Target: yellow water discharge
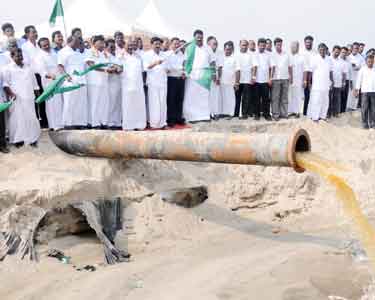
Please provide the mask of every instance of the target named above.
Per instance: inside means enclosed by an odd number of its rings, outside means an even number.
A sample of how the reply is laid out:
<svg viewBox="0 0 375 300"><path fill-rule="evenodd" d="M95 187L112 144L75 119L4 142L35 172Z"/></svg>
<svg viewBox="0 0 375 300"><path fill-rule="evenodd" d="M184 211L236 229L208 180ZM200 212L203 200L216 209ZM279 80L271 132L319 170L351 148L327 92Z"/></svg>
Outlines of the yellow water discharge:
<svg viewBox="0 0 375 300"><path fill-rule="evenodd" d="M338 199L342 202L343 207L346 214L353 222L356 225L360 240L369 258L373 268L375 271L375 231L374 229L366 217L362 212L357 197L352 189L343 178L338 175L341 171L346 171L347 169L333 162L325 160L314 154L309 152L304 153L297 153L296 161L299 166L307 170L318 174L327 180L327 181L335 186Z"/></svg>

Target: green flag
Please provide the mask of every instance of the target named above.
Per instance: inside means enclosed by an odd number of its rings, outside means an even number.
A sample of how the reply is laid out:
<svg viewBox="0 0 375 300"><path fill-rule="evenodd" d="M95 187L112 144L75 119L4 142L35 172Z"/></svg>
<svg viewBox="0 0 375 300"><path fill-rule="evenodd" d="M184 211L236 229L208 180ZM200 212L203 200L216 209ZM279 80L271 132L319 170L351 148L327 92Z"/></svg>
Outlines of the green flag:
<svg viewBox="0 0 375 300"><path fill-rule="evenodd" d="M8 101L10 102L0 103L0 112L2 112L8 109L13 103L14 102Z"/></svg>
<svg viewBox="0 0 375 300"><path fill-rule="evenodd" d="M62 2L61 0L56 0L52 13L49 20L50 25L53 26L57 23L56 22L57 17L64 17L64 12Z"/></svg>
<svg viewBox="0 0 375 300"><path fill-rule="evenodd" d="M193 69L193 66L195 58L195 54L196 48L197 46L195 41L191 42L190 42L186 48L186 57L185 70L187 75L190 75ZM200 78L196 80L198 84L207 89L208 90L212 89L211 88L212 79L214 70L211 66L206 68L202 68L201 71Z"/></svg>

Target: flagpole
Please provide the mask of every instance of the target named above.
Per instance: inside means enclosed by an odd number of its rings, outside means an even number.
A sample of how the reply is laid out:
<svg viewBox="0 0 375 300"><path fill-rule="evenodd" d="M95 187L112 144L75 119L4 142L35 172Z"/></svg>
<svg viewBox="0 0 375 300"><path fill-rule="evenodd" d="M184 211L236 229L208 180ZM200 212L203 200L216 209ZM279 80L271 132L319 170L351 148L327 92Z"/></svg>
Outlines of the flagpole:
<svg viewBox="0 0 375 300"><path fill-rule="evenodd" d="M62 20L63 18L63 23L65 34L65 42L66 42L68 37L67 34L67 29L65 19L65 13L64 13L63 17ZM62 2L62 0L61 0L61 4Z"/></svg>

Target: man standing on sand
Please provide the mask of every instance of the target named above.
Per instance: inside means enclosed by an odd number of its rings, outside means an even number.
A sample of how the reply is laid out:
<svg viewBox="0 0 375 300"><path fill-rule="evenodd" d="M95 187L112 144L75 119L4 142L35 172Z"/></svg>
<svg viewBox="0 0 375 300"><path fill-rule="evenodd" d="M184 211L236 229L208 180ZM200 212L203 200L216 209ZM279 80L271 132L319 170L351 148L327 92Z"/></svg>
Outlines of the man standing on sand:
<svg viewBox="0 0 375 300"><path fill-rule="evenodd" d="M290 96L289 100L288 109L289 116L293 116L299 118L301 111L304 95L303 81L304 73L304 58L299 52L299 41L294 41L291 45L291 54L290 59L293 71L293 81L290 86Z"/></svg>
<svg viewBox="0 0 375 300"><path fill-rule="evenodd" d="M329 104L328 117L338 117L341 111L342 91L343 87L346 82L347 73L346 66L344 62L340 57L341 47L336 45L333 49L331 57L332 62L333 80L334 81L333 86L330 92L330 100Z"/></svg>
<svg viewBox="0 0 375 300"><path fill-rule="evenodd" d="M352 52L348 58L348 59L352 66L352 75L353 87L355 88L357 85L357 81L358 73L361 68L365 63L365 62L363 58L359 53L359 47L360 47L359 43L355 42L352 47ZM347 108L348 111L353 111L357 110L358 106L359 99L362 95L360 93L358 98L353 93L349 93Z"/></svg>
<svg viewBox="0 0 375 300"><path fill-rule="evenodd" d="M152 49L144 54L144 69L147 73L147 80L149 103L148 101L149 109L149 119L151 129L163 129L167 127L167 64L165 60L166 58L165 52L162 52L162 46L163 40L157 37L151 38ZM126 72L126 66L124 66L124 72Z"/></svg>
<svg viewBox="0 0 375 300"><path fill-rule="evenodd" d="M314 121L326 120L329 104L329 91L333 84L332 60L327 55L327 46L323 43L318 46L319 54L311 58L310 66L312 73L312 80L311 97L308 110L308 117ZM306 76L304 82L307 83Z"/></svg>
<svg viewBox="0 0 375 300"><path fill-rule="evenodd" d="M272 113L274 121L278 121L282 118L288 118L288 106L289 84L293 84L293 75L292 64L287 53L283 52L282 46L283 42L281 38L276 38L274 41L275 51L272 56L273 61L272 74Z"/></svg>
<svg viewBox="0 0 375 300"><path fill-rule="evenodd" d="M223 69L224 57L222 51L218 50L218 41L214 36L210 36L207 40L207 44L208 48L212 50L212 59L215 69L215 73L214 73L209 94L209 100L211 116L212 120L219 120L222 109L222 97L220 87L221 87L222 69Z"/></svg>
<svg viewBox="0 0 375 300"><path fill-rule="evenodd" d="M270 89L272 86L272 68L273 64L272 60L271 55L266 49L266 41L263 37L258 40L258 51L257 55L258 65L256 77L256 93L254 107L254 120L260 120L261 112L263 112L263 117L268 121L272 121L270 113Z"/></svg>
<svg viewBox="0 0 375 300"><path fill-rule="evenodd" d="M304 87L305 85L304 92L304 100L303 115L307 116L307 113L309 105L310 98L310 94L312 83L312 78L311 63L312 57L316 54L314 50L313 51L313 46L314 38L311 36L306 36L304 40L304 49L301 54L303 55L304 59L304 65L305 63L304 70L304 80L305 78Z"/></svg>
<svg viewBox="0 0 375 300"><path fill-rule="evenodd" d="M185 122L182 115L183 113L183 104L185 92L185 84L184 61L185 57L183 53L178 49L180 46L180 42L179 38L175 37L171 39L170 47L170 51L166 52L167 57L168 79L167 107L167 120L168 126L173 127L177 125L184 125Z"/></svg>
<svg viewBox="0 0 375 300"><path fill-rule="evenodd" d="M349 61L348 62L349 50L347 47L343 47L341 50L340 58L342 61L345 67L346 75L346 82L345 82L342 90L341 101L341 106L340 111L341 113L345 113L346 111L349 94L352 90L353 86L352 85L352 67Z"/></svg>
<svg viewBox="0 0 375 300"><path fill-rule="evenodd" d="M186 88L184 106L184 116L188 122L210 121L210 109L209 98L210 94L209 90L199 84L196 80L200 80L203 73L209 68L214 67L212 51L205 47L203 42L204 36L203 31L197 29L194 33L194 39L196 44L195 51L195 56L191 72L186 82Z"/></svg>
<svg viewBox="0 0 375 300"><path fill-rule="evenodd" d="M5 112L0 112L0 152L5 154L10 152L9 148L7 147L6 136L6 127L5 116ZM3 71L6 66L10 63L10 61L9 57L2 53L0 53L0 103L6 102L6 100L3 88Z"/></svg>
<svg viewBox="0 0 375 300"><path fill-rule="evenodd" d="M236 98L235 117L239 117L240 108L242 102L242 114L241 119L245 120L253 115L253 105L255 93L255 89L256 69L258 65L256 57L253 53L248 51L248 47L249 43L245 40L240 40L240 51L237 55L237 60L240 70L240 83L239 87L236 91Z"/></svg>

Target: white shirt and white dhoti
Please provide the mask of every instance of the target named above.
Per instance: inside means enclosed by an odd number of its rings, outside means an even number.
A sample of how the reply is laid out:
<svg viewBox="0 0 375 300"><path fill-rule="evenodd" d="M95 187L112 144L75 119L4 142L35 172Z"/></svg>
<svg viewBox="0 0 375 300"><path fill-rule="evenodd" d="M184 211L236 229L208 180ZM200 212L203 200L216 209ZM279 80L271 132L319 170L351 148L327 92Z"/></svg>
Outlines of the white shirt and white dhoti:
<svg viewBox="0 0 375 300"><path fill-rule="evenodd" d="M149 114L149 121L151 128L164 128L167 124L167 64L165 60L165 53L161 52L158 55L154 50L150 50L144 54L143 59L143 65L144 69L147 73L148 98ZM149 70L149 66L160 60L164 63L155 66Z"/></svg>
<svg viewBox="0 0 375 300"><path fill-rule="evenodd" d="M12 62L4 68L4 80L3 87L9 87L16 96L16 100L8 110L9 114L8 124L9 134L9 142L12 144L23 142L26 144L32 144L38 141L41 133L40 125L36 115L35 106L35 96L34 91L39 89L33 70L28 66L25 65L21 67Z"/></svg>
<svg viewBox="0 0 375 300"><path fill-rule="evenodd" d="M222 98L221 112L220 113L221 115L230 116L234 116L236 100L234 87L236 78L236 72L240 71L240 66L236 58L233 54L230 56L224 56L224 60L222 74L222 83L220 87Z"/></svg>
<svg viewBox="0 0 375 300"><path fill-rule="evenodd" d="M300 114L302 109L304 96L304 86L303 86L305 66L305 59L302 55L297 53L298 54L290 55L290 60L292 65L293 73L293 82L290 86L289 92L289 96L288 113L291 114Z"/></svg>
<svg viewBox="0 0 375 300"><path fill-rule="evenodd" d="M315 55L311 60L311 68L313 75L313 79L307 115L310 118L315 121L319 121L321 119L326 120L329 106L329 92L331 84L330 75L332 71L332 61L330 57L326 56L323 59L321 55Z"/></svg>
<svg viewBox="0 0 375 300"><path fill-rule="evenodd" d="M197 81L202 77L202 73L208 68L210 67L210 63L213 61L212 52L211 50L204 46L200 47L196 47L195 52L195 57L193 65L192 70L186 81L186 86L184 106L184 116L186 120L190 122L195 121L201 121L210 120L211 109L209 100L210 96L210 91L204 87L200 85Z"/></svg>
<svg viewBox="0 0 375 300"><path fill-rule="evenodd" d="M86 86L81 87L81 88L64 94L63 119L63 126L87 126L89 120L87 92ZM67 46L58 52L58 64L63 66L66 72L72 76L72 82L65 81L64 86L70 86L78 84L82 84L86 85L86 76L79 76L73 75L73 71L83 72L85 68L84 54L74 50L71 47Z"/></svg>
<svg viewBox="0 0 375 300"><path fill-rule="evenodd" d="M109 84L108 73L104 72L101 70L95 70L87 73L87 86L89 109L89 120L92 127L107 126L109 122ZM85 60L87 66L85 67L89 67L89 63L95 64L108 63L108 59L106 53L98 51L94 48L93 48L88 51Z"/></svg>
<svg viewBox="0 0 375 300"><path fill-rule="evenodd" d="M122 128L125 130L131 130L138 129L142 130L146 128L147 122L145 95L143 86L143 69L142 62L139 56L135 54L128 55L123 58L122 91ZM156 102L158 99L153 98ZM153 124L154 125L160 125L158 124Z"/></svg>
<svg viewBox="0 0 375 300"><path fill-rule="evenodd" d="M361 68L365 63L365 61L363 57L359 54L353 55L352 53L347 59L350 63L352 67L351 71L352 77L353 87L355 87L357 82L358 73ZM347 109L350 110L355 110L358 108L358 104L359 98L354 95L353 91L350 91L349 94L347 104Z"/></svg>
<svg viewBox="0 0 375 300"><path fill-rule="evenodd" d="M212 81L211 86L211 88L209 92L209 96L210 112L212 116L217 116L221 114L223 110L222 105L222 93L220 88L221 86L221 81L219 85L214 81ZM215 63L215 67L216 77L217 79L219 75L219 68L220 70L223 66L224 60L224 55L221 51L217 50L216 51L216 52L211 51L212 59Z"/></svg>
<svg viewBox="0 0 375 300"><path fill-rule="evenodd" d="M42 81L43 88L46 89L53 81L53 79L47 78L47 75L52 75L56 77L56 78L60 75L58 67L57 58L57 54L52 49L50 52L40 51L38 62L39 73L41 77ZM49 128L55 129L55 130L63 128L63 123L62 119L63 111L63 94L56 94L46 102L46 111L48 122Z"/></svg>
<svg viewBox="0 0 375 300"><path fill-rule="evenodd" d="M108 87L109 91L108 108L108 127L122 127L122 74L108 74ZM123 61L111 54L107 54L108 58L108 62L121 66Z"/></svg>
<svg viewBox="0 0 375 300"><path fill-rule="evenodd" d="M21 47L24 59L24 64L28 64L32 69L35 74L38 74L38 58L41 50L37 43L34 45L31 41L27 40Z"/></svg>

